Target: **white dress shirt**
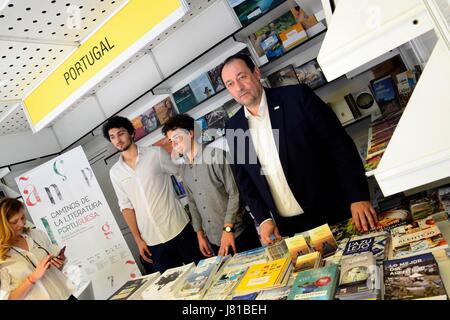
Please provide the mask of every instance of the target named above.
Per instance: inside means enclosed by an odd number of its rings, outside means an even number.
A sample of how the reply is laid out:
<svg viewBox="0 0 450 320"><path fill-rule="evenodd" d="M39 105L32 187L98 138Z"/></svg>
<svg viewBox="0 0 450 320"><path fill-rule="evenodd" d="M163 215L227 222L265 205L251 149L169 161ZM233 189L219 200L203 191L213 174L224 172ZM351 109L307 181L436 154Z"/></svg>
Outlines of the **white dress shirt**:
<svg viewBox="0 0 450 320"><path fill-rule="evenodd" d="M265 91L263 91L258 113L255 117L244 107L245 116L248 120L250 132L255 150L261 166L261 174L265 175L267 181L278 212L282 217L289 217L301 214L304 212L293 195L283 171L273 133L270 119ZM275 109L273 112L277 112Z"/></svg>
<svg viewBox="0 0 450 320"><path fill-rule="evenodd" d="M170 174L177 174L177 168L172 162L169 156L162 148L156 147L138 147L138 156L136 162L135 170L129 167L121 157L117 163L110 169L110 177L118 199L120 210L127 209L134 209L138 228L142 238L148 245L152 246L167 242L177 236L185 227L189 222L189 217L177 197L172 185Z"/></svg>
<svg viewBox="0 0 450 320"><path fill-rule="evenodd" d="M9 257L0 262L0 298L4 299L8 299L10 292L18 288L35 269L32 263L37 266L41 260L45 258L48 254L42 247L54 255L58 254L59 248L50 242L45 232L37 229L33 229L27 234L23 234L28 246L28 251L14 246L8 253ZM67 300L73 291L74 287L70 280L59 270L52 266L45 272L43 277L34 284L28 293L23 300Z"/></svg>

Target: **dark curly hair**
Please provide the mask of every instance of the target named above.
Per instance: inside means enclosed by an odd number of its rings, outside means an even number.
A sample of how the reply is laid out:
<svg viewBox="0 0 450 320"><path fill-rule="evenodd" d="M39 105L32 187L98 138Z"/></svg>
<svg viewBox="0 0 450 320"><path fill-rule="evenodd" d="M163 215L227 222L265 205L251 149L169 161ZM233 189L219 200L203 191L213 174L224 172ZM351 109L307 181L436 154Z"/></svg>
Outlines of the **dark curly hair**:
<svg viewBox="0 0 450 320"><path fill-rule="evenodd" d="M132 124L130 120L124 117L118 116L113 116L104 124L102 129L103 133L103 136L109 141L110 141L109 132L110 129L117 128L123 128L127 130L130 135L132 135L135 131L135 129Z"/></svg>
<svg viewBox="0 0 450 320"><path fill-rule="evenodd" d="M253 73L255 69L255 65L252 59L247 55L243 53L238 52L238 53L228 57L222 64L220 68L220 76L223 83L222 73L225 66L235 60L241 60L245 62L245 63L252 73Z"/></svg>
<svg viewBox="0 0 450 320"><path fill-rule="evenodd" d="M166 136L168 131L172 131L181 128L179 129L184 129L189 131L193 131L195 126L195 121L192 117L187 114L177 114L169 119L163 126L162 131L162 133Z"/></svg>

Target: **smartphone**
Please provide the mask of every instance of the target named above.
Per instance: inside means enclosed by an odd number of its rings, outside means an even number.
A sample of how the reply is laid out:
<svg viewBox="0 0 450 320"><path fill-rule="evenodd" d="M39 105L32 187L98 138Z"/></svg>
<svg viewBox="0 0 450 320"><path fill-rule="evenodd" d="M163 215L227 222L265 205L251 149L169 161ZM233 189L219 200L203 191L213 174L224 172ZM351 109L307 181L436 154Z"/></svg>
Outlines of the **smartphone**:
<svg viewBox="0 0 450 320"><path fill-rule="evenodd" d="M60 257L64 254L66 247L67 246L64 246L55 257Z"/></svg>

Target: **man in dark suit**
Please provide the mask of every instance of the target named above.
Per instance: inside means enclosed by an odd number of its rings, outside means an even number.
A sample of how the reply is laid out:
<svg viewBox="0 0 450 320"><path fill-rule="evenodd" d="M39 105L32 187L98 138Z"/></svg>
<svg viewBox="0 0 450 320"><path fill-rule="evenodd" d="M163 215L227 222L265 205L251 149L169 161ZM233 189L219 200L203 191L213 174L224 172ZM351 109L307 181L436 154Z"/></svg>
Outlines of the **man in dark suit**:
<svg viewBox="0 0 450 320"><path fill-rule="evenodd" d="M306 85L298 85L267 89L260 84L260 71L247 55L238 54L228 58L222 66L221 77L227 89L234 99L243 106L227 123L226 137L229 146L232 166L239 189L255 220L260 225L261 239L266 244L272 243L274 239L292 235L326 223L332 224L353 216L353 222L359 230L366 231L377 223L376 213L370 203L368 187L363 166L356 147L331 109Z"/></svg>

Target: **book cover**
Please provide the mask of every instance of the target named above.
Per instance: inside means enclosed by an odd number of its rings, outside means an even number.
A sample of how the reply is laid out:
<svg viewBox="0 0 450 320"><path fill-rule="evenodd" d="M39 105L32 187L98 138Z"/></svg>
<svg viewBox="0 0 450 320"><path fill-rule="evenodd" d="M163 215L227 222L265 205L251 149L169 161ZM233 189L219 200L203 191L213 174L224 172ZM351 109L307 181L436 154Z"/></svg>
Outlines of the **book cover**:
<svg viewBox="0 0 450 320"><path fill-rule="evenodd" d="M383 114L386 115L399 111L399 104L397 98L397 94L395 89L395 85L390 74L379 79L372 80L371 83L375 98Z"/></svg>
<svg viewBox="0 0 450 320"><path fill-rule="evenodd" d="M155 111L160 124L164 124L167 120L176 115L176 111L174 107L170 98L171 97L168 97L162 101L154 106Z"/></svg>
<svg viewBox="0 0 450 320"><path fill-rule="evenodd" d="M162 147L169 155L171 155L173 150L173 147L171 143L167 137L164 137L153 144L152 146Z"/></svg>
<svg viewBox="0 0 450 320"><path fill-rule="evenodd" d="M358 235L359 233L352 221L352 217L348 219L344 220L333 225L330 228L334 237L336 241L340 241L346 238L350 238L355 235Z"/></svg>
<svg viewBox="0 0 450 320"><path fill-rule="evenodd" d="M388 232L376 232L368 235L356 236L352 237L344 249L343 256L356 255L367 252L372 252L374 256L377 260L384 260L385 256L387 243L388 239Z"/></svg>
<svg viewBox="0 0 450 320"><path fill-rule="evenodd" d="M361 115L365 115L372 114L376 117L382 114L380 109L372 93L368 87L353 91L351 94Z"/></svg>
<svg viewBox="0 0 450 320"><path fill-rule="evenodd" d="M207 74L208 73L203 73L195 79L190 82L189 84L197 102L198 103L202 102L203 101L213 95L215 92L211 82Z"/></svg>
<svg viewBox="0 0 450 320"><path fill-rule="evenodd" d="M225 125L227 120L228 122L228 115L226 111L223 107L220 107L216 109L205 115L205 117L207 124L208 136L209 136L214 140L221 136L225 135Z"/></svg>
<svg viewBox="0 0 450 320"><path fill-rule="evenodd" d="M230 118L233 117L240 109L242 106L233 99L232 99L224 103L223 107L226 111L229 119Z"/></svg>
<svg viewBox="0 0 450 320"><path fill-rule="evenodd" d="M280 40L285 50L286 51L292 48L296 45L308 39L308 37L301 23L298 23L290 10L278 18L274 20L268 25L271 30L276 30L276 33Z"/></svg>
<svg viewBox="0 0 450 320"><path fill-rule="evenodd" d="M383 266L384 270L383 274L384 280L384 300L391 300L427 299L447 299L446 291L439 272L439 267L432 253L414 256L407 258L384 261Z"/></svg>
<svg viewBox="0 0 450 320"><path fill-rule="evenodd" d="M220 74L220 70L222 66L222 63L214 68L208 71L208 75L213 87L215 93L216 92L217 93L218 92L225 88L225 86L221 78Z"/></svg>
<svg viewBox="0 0 450 320"><path fill-rule="evenodd" d="M316 18L313 14L307 14L304 9L297 5L290 9L290 10L294 17L296 21L296 22L301 24L305 30L307 30L311 28L318 23L318 22Z"/></svg>
<svg viewBox="0 0 450 320"><path fill-rule="evenodd" d="M397 258L406 257L418 254L430 252L436 250L444 249L448 248L448 244L438 227L435 220L430 217L424 219L415 221L409 224L395 228L391 230L392 242L392 258Z"/></svg>
<svg viewBox="0 0 450 320"><path fill-rule="evenodd" d="M267 58L270 61L284 54L284 49L278 37L275 33L273 33L270 31L266 31L263 33L263 37L260 43L261 47L264 51ZM259 32L263 32L260 29Z"/></svg>
<svg viewBox="0 0 450 320"><path fill-rule="evenodd" d="M280 259L275 260L264 263L256 264L251 265L239 283L235 290L235 294L241 294L253 292L276 287L276 286L280 286L282 280L285 275L286 271L291 263L291 257L285 257Z"/></svg>
<svg viewBox="0 0 450 320"><path fill-rule="evenodd" d="M252 249L247 251L236 253L229 261L227 265L229 267L250 265L256 263L260 263L269 261L269 257L265 247L257 247L259 248Z"/></svg>
<svg viewBox="0 0 450 320"><path fill-rule="evenodd" d="M198 104L189 84L183 87L174 93L173 96L179 112L184 113L191 109Z"/></svg>
<svg viewBox="0 0 450 320"><path fill-rule="evenodd" d="M308 231L312 247L313 247L315 251L319 251L321 253L322 257L326 257L330 255L334 254L337 248L337 244L332 232L327 223L323 225Z"/></svg>
<svg viewBox="0 0 450 320"><path fill-rule="evenodd" d="M336 264L332 264L322 268L304 271L299 272L295 280L290 293L289 292L288 300L333 300L337 282L338 274L338 268Z"/></svg>
<svg viewBox="0 0 450 320"><path fill-rule="evenodd" d="M292 286L296 277L292 274L291 274L286 285L282 287L273 289L264 290L260 291L260 292L257 297L256 300L287 300L287 298L292 288Z"/></svg>
<svg viewBox="0 0 450 320"><path fill-rule="evenodd" d="M371 278L372 270L376 268L376 260L372 253L373 252L366 252L361 254L353 256L342 257L341 264L341 270L338 289L336 295L341 298L345 296L354 295L372 291L376 289L371 282Z"/></svg>
<svg viewBox="0 0 450 320"><path fill-rule="evenodd" d="M208 124L205 116L204 116L196 120L195 120L195 121L201 131L201 139L203 144L206 144L214 140L214 138L209 134L208 129Z"/></svg>
<svg viewBox="0 0 450 320"><path fill-rule="evenodd" d="M175 293L179 286L190 271L195 267L195 263L190 263L190 264L166 270L158 279L143 291L142 295L144 300L157 299L171 299L175 298Z"/></svg>
<svg viewBox="0 0 450 320"><path fill-rule="evenodd" d="M202 300L230 300L232 297L233 291L236 286L242 278L248 268L248 265L235 265L227 263L225 266L220 269L220 274L214 279L212 284L207 291ZM230 262L231 260L227 261Z"/></svg>
<svg viewBox="0 0 450 320"><path fill-rule="evenodd" d="M219 266L222 260L222 256L215 256L210 258L201 260L195 268L188 274L186 279L177 294L184 297L187 296L191 296L200 294L205 292L207 288Z"/></svg>
<svg viewBox="0 0 450 320"><path fill-rule="evenodd" d="M160 123L156 115L155 109L152 107L140 116L143 127L146 135L152 132L158 128L160 124Z"/></svg>
<svg viewBox="0 0 450 320"><path fill-rule="evenodd" d="M234 296L233 295L232 300L256 300L257 296L258 296L259 292L256 292L248 294L244 295Z"/></svg>
<svg viewBox="0 0 450 320"><path fill-rule="evenodd" d="M134 140L135 142L140 140L142 138L147 134L145 130L140 116L133 118L131 121L135 130Z"/></svg>
<svg viewBox="0 0 450 320"><path fill-rule="evenodd" d="M296 259L294 263L294 272L297 272L310 269L314 269L319 267L321 263L321 256L320 252L316 251L314 252L308 253L303 255L299 255Z"/></svg>
<svg viewBox="0 0 450 320"><path fill-rule="evenodd" d="M249 24L255 20L261 15L267 12L278 5L285 0L228 0L229 5L233 9L242 25L245 26Z"/></svg>
<svg viewBox="0 0 450 320"><path fill-rule="evenodd" d="M383 230L388 231L399 226L412 222L412 217L409 211L405 209L389 209L378 214L378 220L376 228Z"/></svg>
<svg viewBox="0 0 450 320"><path fill-rule="evenodd" d="M299 84L300 83L298 79L294 69L292 65L289 65L269 75L268 78L271 87L277 87L291 85Z"/></svg>
<svg viewBox="0 0 450 320"><path fill-rule="evenodd" d="M289 250L286 243L285 238L281 240L277 241L272 244L265 247L266 249L267 254L270 260L275 260L288 256L290 257Z"/></svg>
<svg viewBox="0 0 450 320"><path fill-rule="evenodd" d="M293 262L294 264L297 260L297 257L303 255L310 253L310 249L306 240L303 235L297 235L292 237L286 238L284 239Z"/></svg>
<svg viewBox="0 0 450 320"><path fill-rule="evenodd" d="M399 100L401 108L405 108L416 84L416 82L413 71L411 70L407 70L396 75L397 81L397 88L399 96Z"/></svg>
<svg viewBox="0 0 450 320"><path fill-rule="evenodd" d="M148 279L143 278L139 278L137 279L129 280L119 289L111 296L107 299L110 300L126 300L130 298L137 291L148 283Z"/></svg>
<svg viewBox="0 0 450 320"><path fill-rule="evenodd" d="M326 83L326 79L319 65L315 59L295 68L296 75L300 83L308 85L312 90Z"/></svg>

